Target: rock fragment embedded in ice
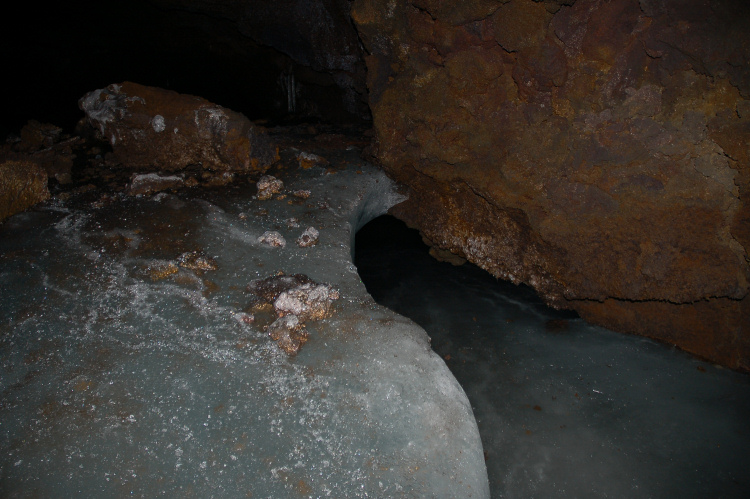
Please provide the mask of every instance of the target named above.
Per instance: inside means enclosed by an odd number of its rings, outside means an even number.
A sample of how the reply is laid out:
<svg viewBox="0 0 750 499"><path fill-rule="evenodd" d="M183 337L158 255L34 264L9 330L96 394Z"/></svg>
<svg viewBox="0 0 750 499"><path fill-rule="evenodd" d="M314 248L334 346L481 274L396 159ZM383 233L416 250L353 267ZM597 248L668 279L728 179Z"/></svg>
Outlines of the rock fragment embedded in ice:
<svg viewBox="0 0 750 499"><path fill-rule="evenodd" d="M309 336L303 324L296 315L286 315L275 320L268 328L269 335L286 354L291 355L295 355L304 343L308 340Z"/></svg>
<svg viewBox="0 0 750 499"><path fill-rule="evenodd" d="M274 302L274 308L279 315L292 314L296 316L303 322L310 320L319 320L330 316L332 312L331 308L333 301L339 299L339 292L330 286L325 284L307 283L286 291L282 292Z"/></svg>
<svg viewBox="0 0 750 499"><path fill-rule="evenodd" d="M328 164L327 160L315 154L306 152L301 152L296 156L300 166L304 169L310 168L319 164Z"/></svg>
<svg viewBox="0 0 750 499"><path fill-rule="evenodd" d="M286 243L285 239L279 232L275 231L267 231L259 237L258 240L259 243L273 247L285 247Z"/></svg>
<svg viewBox="0 0 750 499"><path fill-rule="evenodd" d="M299 198L304 199L305 199L309 198L311 194L311 190L300 189L292 192L292 195Z"/></svg>
<svg viewBox="0 0 750 499"><path fill-rule="evenodd" d="M298 246L303 247L308 247L317 244L319 237L319 231L313 227L308 227L299 237L296 242Z"/></svg>
<svg viewBox="0 0 750 499"><path fill-rule="evenodd" d="M259 200L268 200L275 194L280 193L284 186L283 181L271 175L264 175L258 180L257 185L258 192L257 196Z"/></svg>
<svg viewBox="0 0 750 499"><path fill-rule="evenodd" d="M299 221L299 219L295 217L290 217L292 218L287 219L286 223L289 228L297 228L300 226Z"/></svg>
<svg viewBox="0 0 750 499"><path fill-rule="evenodd" d="M218 267L214 259L208 257L201 251L194 251L181 254L178 258L178 262L180 266L191 270L206 271L210 271L217 270Z"/></svg>
<svg viewBox="0 0 750 499"><path fill-rule="evenodd" d="M178 266L173 261L159 260L154 260L147 265L146 272L153 282L164 279L169 276L177 273L179 270Z"/></svg>

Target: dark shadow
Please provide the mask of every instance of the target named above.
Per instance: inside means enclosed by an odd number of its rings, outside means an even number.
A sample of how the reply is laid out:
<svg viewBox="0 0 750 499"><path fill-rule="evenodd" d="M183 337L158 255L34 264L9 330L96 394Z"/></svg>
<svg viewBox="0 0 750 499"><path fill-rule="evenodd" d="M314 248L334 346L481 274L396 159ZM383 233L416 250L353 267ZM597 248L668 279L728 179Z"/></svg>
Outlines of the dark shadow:
<svg viewBox="0 0 750 499"><path fill-rule="evenodd" d="M544 316L546 330L564 332L567 320L578 317L576 313L568 311L558 311L548 308L532 288L499 280L475 265L468 263L458 266L436 260L429 253L429 248L423 241L418 231L407 227L403 222L389 215L383 215L366 224L355 236L355 262L360 276L368 291L378 303L412 319L425 329L433 339L433 346L441 356L450 352L440 352L442 336L449 325L456 337L475 329L470 326L488 322L493 300L517 304L518 314L503 318L508 325L522 318L526 313L535 317Z"/></svg>

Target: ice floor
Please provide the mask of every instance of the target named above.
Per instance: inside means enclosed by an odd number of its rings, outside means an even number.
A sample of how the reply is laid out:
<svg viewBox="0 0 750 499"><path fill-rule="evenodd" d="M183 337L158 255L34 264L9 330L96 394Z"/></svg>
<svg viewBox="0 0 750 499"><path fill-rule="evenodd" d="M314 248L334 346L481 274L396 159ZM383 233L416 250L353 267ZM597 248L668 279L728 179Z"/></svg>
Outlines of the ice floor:
<svg viewBox="0 0 750 499"><path fill-rule="evenodd" d="M379 217L357 233L356 261L361 277L376 301L420 324L431 336L433 349L442 356L467 393L479 425L489 476L492 498L750 498L750 377L708 364L675 349L638 337L622 335L588 324L573 315L556 312L543 306L530 289L500 282L470 264L458 267L431 259L418 234L391 217Z"/></svg>
<svg viewBox="0 0 750 499"><path fill-rule="evenodd" d="M0 497L242 497L265 498L308 497L488 497L488 481L479 433L467 397L440 357L431 350L424 330L371 300L353 265L351 244L355 230L400 199L384 174L359 160L359 151L341 151L322 166L294 170L294 148L282 150L284 161L275 173L286 185L268 200L258 199L254 182L213 190L139 197L106 196L81 204L54 202L14 217L0 226ZM276 275L281 271L288 275L301 273L340 292L331 317L306 322L310 340L292 358L278 348L265 329L277 317L247 292L250 281ZM295 243L310 226L319 231L318 244L304 248ZM262 237L268 230L277 232L281 239Z"/></svg>

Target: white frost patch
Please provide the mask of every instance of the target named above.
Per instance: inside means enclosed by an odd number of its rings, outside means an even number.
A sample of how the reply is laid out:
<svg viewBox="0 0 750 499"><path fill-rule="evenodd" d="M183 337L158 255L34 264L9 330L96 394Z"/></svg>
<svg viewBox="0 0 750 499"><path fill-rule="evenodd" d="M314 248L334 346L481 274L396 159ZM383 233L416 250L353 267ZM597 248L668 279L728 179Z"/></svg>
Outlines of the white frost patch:
<svg viewBox="0 0 750 499"><path fill-rule="evenodd" d="M164 131L166 128L165 120L163 116L157 114L152 118L151 123L154 130L154 131L158 133Z"/></svg>

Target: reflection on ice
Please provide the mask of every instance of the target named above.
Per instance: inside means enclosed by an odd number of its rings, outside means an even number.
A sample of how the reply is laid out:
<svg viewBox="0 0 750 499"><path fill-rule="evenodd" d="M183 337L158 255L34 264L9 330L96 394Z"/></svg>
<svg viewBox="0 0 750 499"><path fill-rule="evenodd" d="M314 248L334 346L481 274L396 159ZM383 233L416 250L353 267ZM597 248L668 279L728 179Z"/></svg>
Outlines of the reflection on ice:
<svg viewBox="0 0 750 499"><path fill-rule="evenodd" d="M363 280L376 301L422 325L431 337L433 349L444 359L467 393L480 429L486 457L492 497L515 498L544 497L696 497L747 497L750 492L750 380L748 376L718 368L661 344L643 338L622 335L584 323L579 317L547 309L529 289L498 281L472 265L457 267L431 259L418 234L390 217L380 217L357 234L356 261Z"/></svg>

